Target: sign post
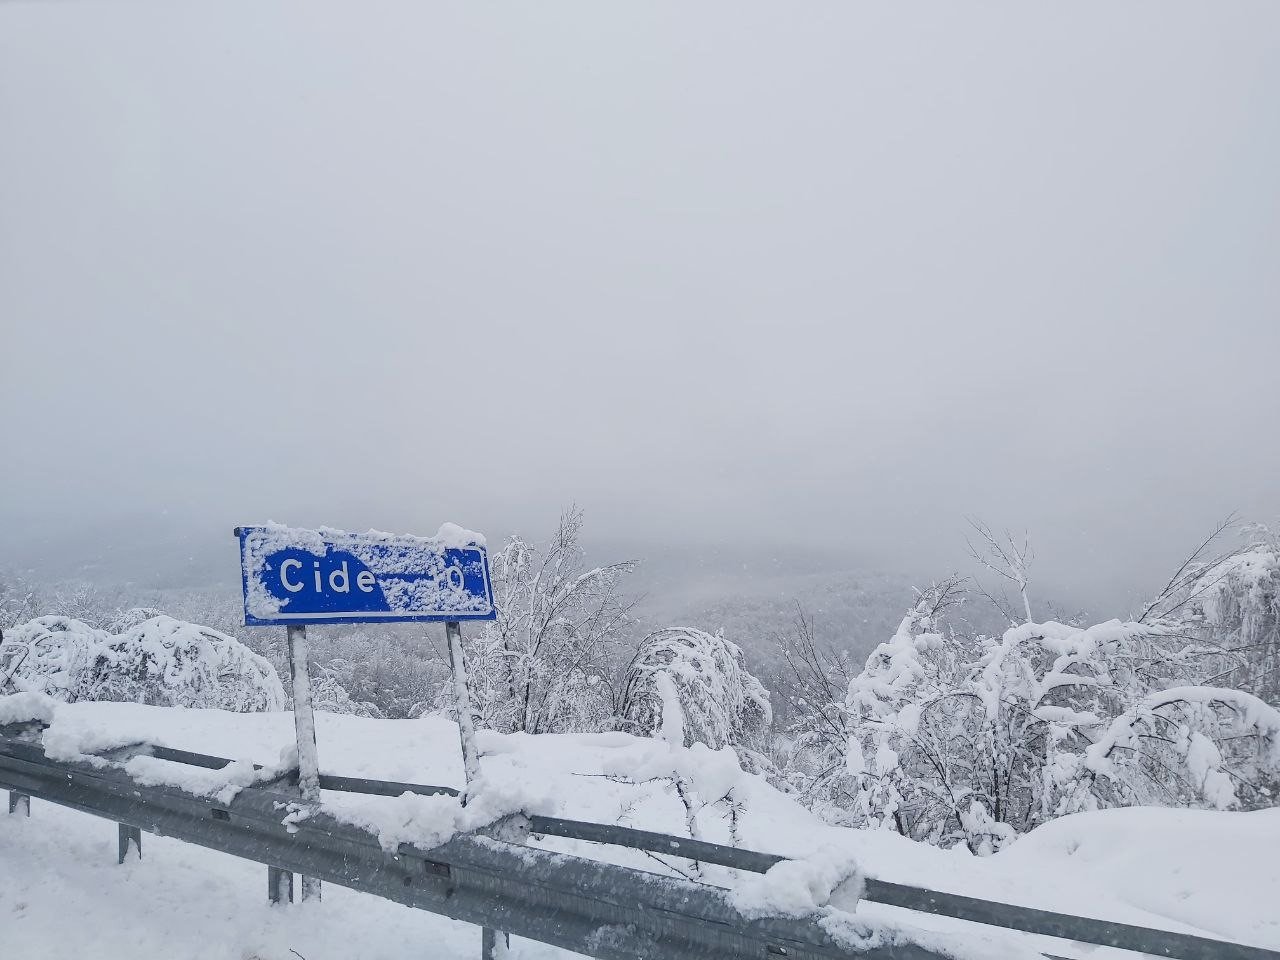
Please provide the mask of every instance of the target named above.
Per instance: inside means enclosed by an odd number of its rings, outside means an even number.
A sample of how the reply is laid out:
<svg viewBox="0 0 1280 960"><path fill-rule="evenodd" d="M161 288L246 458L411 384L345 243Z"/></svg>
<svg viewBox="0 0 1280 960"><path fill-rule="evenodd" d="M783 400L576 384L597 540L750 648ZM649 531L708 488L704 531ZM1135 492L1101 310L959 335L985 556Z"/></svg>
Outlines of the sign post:
<svg viewBox="0 0 1280 960"><path fill-rule="evenodd" d="M462 804L466 803L471 785L479 776L478 751L475 742L474 724L470 709L467 675L461 645L461 624L456 621L449 621L445 624L450 666L453 682L454 701L463 758L466 789L462 795Z"/></svg>
<svg viewBox="0 0 1280 960"><path fill-rule="evenodd" d="M478 761L461 646L461 621L496 619L484 538L451 524L444 525L433 539L379 533L353 534L331 529L309 530L270 524L235 528L240 543L242 583L246 626L286 626L299 766L299 794L306 805L320 803L319 766L305 625L377 622L445 622L467 787L479 776ZM269 889L274 902L290 897L293 876L269 866ZM303 877L302 900L320 899L320 880Z"/></svg>
<svg viewBox="0 0 1280 960"><path fill-rule="evenodd" d="M473 783L479 778L479 755L475 739L474 724L470 709L468 680L461 643L461 624L456 621L447 621L445 625L450 666L453 683L454 704L464 765L464 788L459 801L464 807L468 801ZM508 956L509 938L507 933L483 926L481 960L500 960Z"/></svg>
<svg viewBox="0 0 1280 960"><path fill-rule="evenodd" d="M309 670L309 657L305 624L290 624L287 628L288 651L293 697L293 708L299 768L299 793L306 803L315 805L320 803L319 768ZM301 886L302 901L321 899L321 883L318 879L303 876Z"/></svg>

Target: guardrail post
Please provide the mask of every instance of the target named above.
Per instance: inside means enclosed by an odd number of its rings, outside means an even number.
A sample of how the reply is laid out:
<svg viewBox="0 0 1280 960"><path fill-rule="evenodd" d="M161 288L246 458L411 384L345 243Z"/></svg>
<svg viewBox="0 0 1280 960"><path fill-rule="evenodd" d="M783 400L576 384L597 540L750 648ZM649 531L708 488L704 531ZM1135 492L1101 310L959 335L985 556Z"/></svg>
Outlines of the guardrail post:
<svg viewBox="0 0 1280 960"><path fill-rule="evenodd" d="M485 926L482 930L482 960L505 960L509 955L509 934Z"/></svg>
<svg viewBox="0 0 1280 960"><path fill-rule="evenodd" d="M142 856L142 841L140 828L131 826L121 823L118 827L118 864L123 864L127 856L130 844L133 844L139 860Z"/></svg>
<svg viewBox="0 0 1280 960"><path fill-rule="evenodd" d="M13 815L21 808L23 815L30 817L30 796L16 791L10 790L8 796L8 814Z"/></svg>
<svg viewBox="0 0 1280 960"><path fill-rule="evenodd" d="M270 902L274 904L283 902L288 903L293 903L293 873L273 866L268 866L268 893Z"/></svg>

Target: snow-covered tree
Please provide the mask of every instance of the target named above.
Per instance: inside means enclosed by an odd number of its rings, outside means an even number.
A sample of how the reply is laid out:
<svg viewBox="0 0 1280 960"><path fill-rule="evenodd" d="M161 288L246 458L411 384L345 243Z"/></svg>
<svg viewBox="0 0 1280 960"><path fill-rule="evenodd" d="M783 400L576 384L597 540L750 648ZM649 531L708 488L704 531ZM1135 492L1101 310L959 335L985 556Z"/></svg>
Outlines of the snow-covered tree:
<svg viewBox="0 0 1280 960"><path fill-rule="evenodd" d="M39 592L34 585L17 575L0 574L0 634L19 623L23 623L40 615L42 602Z"/></svg>
<svg viewBox="0 0 1280 960"><path fill-rule="evenodd" d="M50 612L56 610L58 614L82 622L99 629L108 629L120 608L112 591L93 583L83 582L73 582L59 586L48 598Z"/></svg>
<svg viewBox="0 0 1280 960"><path fill-rule="evenodd" d="M772 745L779 769L778 786L799 793L804 801L814 805L829 805L845 766L851 732L845 707L845 693L852 678L858 671L847 651L835 649L818 641L813 618L798 604L791 629L775 636L781 664L773 680L773 689L786 718L782 736L776 736Z"/></svg>
<svg viewBox="0 0 1280 960"><path fill-rule="evenodd" d="M740 751L759 754L765 747L772 716L768 690L747 670L740 647L722 637L689 627L675 627L656 631L644 639L627 669L617 713L624 727L645 736L660 736L679 747L702 743L715 750L731 745Z"/></svg>
<svg viewBox="0 0 1280 960"><path fill-rule="evenodd" d="M284 709L286 703L284 690L273 666L232 637L203 627L162 616L143 621L116 635L68 617L41 617L7 631L0 659L0 677L17 689L38 691L69 702L81 700L110 700L172 706L207 707L243 712Z"/></svg>
<svg viewBox="0 0 1280 960"><path fill-rule="evenodd" d="M587 569L579 541L583 515L576 509L565 512L551 541L542 547L514 535L491 557L492 581L498 617L469 638L465 648L473 708L479 725L504 732L555 732L608 727L614 712L615 676L624 631L630 623L631 603L620 594L621 579L636 566L632 561Z"/></svg>
<svg viewBox="0 0 1280 960"><path fill-rule="evenodd" d="M1242 547L1209 559L1209 548L1233 523L1228 519L1187 559L1139 619L1176 623L1188 637L1188 648L1200 659L1198 682L1246 690L1274 705L1280 705L1280 541L1264 527L1253 527L1254 536Z"/></svg>

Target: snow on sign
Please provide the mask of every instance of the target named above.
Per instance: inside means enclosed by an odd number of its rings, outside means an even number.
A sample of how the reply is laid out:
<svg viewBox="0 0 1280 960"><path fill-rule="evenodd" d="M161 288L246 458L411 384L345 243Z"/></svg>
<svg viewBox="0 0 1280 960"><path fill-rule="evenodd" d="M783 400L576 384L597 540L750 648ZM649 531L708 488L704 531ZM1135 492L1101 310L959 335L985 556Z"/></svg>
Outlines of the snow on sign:
<svg viewBox="0 0 1280 960"><path fill-rule="evenodd" d="M236 528L240 549L246 626L338 623L487 620L495 617L484 537L452 524L444 524L433 539L373 532L354 534L326 528L311 530L268 524Z"/></svg>

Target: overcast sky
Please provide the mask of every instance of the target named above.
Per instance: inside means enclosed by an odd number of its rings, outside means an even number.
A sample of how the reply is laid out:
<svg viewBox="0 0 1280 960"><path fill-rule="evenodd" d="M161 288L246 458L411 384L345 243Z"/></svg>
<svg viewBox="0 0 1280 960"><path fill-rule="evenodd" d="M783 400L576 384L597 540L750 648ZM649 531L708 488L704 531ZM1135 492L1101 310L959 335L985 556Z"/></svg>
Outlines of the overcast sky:
<svg viewBox="0 0 1280 960"><path fill-rule="evenodd" d="M112 2L0 2L0 539L0 564L21 565L36 533L99 552L112 525L195 527L223 540L236 523L264 519L429 533L446 518L495 534L539 527L575 500L596 536L656 543L817 542L890 567L947 567L962 550L965 515L1031 532L1046 569L1090 587L1156 580L1176 554L1230 510L1274 522L1280 507L1280 11L1276 2L1035 4L661 3Z"/></svg>

